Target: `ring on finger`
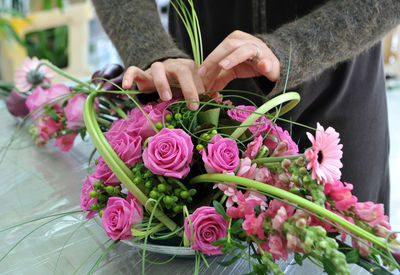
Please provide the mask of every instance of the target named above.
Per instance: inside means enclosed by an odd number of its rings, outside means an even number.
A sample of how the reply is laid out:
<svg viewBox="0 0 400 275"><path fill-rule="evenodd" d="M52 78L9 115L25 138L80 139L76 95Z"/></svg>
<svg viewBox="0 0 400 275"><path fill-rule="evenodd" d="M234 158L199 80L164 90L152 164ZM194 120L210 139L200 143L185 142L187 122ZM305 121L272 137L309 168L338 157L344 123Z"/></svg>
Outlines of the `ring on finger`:
<svg viewBox="0 0 400 275"><path fill-rule="evenodd" d="M252 62L253 62L257 61L261 54L261 51L257 44L253 43L252 44L256 49L256 54L255 56L248 59L247 61Z"/></svg>

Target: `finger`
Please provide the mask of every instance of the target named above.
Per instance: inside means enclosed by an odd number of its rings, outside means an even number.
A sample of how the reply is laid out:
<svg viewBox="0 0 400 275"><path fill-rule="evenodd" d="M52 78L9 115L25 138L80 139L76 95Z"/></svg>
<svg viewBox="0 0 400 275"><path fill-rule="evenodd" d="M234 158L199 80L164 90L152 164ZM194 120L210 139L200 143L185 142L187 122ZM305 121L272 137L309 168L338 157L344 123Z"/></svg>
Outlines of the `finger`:
<svg viewBox="0 0 400 275"><path fill-rule="evenodd" d="M210 90L214 91L215 90L220 90L224 88L228 83L234 79L239 78L248 78L257 76L260 74L249 64L243 63L229 70L221 70L221 71L218 76L217 75L214 82L211 87L210 85Z"/></svg>
<svg viewBox="0 0 400 275"><path fill-rule="evenodd" d="M245 62L252 58L256 57L259 53L255 44L251 43L246 43L241 46L232 52L228 55L221 61L220 61L218 65L222 67L223 69L228 70L236 66L241 63Z"/></svg>
<svg viewBox="0 0 400 275"><path fill-rule="evenodd" d="M168 79L167 78L165 69L164 65L160 62L156 62L151 65L151 74L152 74L155 87L161 99L161 100L166 101L170 100L172 98L172 94Z"/></svg>
<svg viewBox="0 0 400 275"><path fill-rule="evenodd" d="M133 66L132 66L127 69L127 70L124 75L123 79L123 83L122 87L125 89L129 89L133 86L133 82L136 82L138 86L138 89L142 91L153 90L154 88L152 77L149 73L145 72L137 67Z"/></svg>
<svg viewBox="0 0 400 275"><path fill-rule="evenodd" d="M244 43L238 39L227 38L217 46L208 56L204 61L201 66L199 72L202 78L207 90L208 86L214 82L215 78L221 70L219 63L228 55L241 45Z"/></svg>
<svg viewBox="0 0 400 275"><path fill-rule="evenodd" d="M176 77L181 87L182 93L185 100L190 101L196 101L194 102L189 102L187 103L187 107L191 110L197 110L199 106L199 100L198 93L195 82L193 78L193 74L190 70L184 69L186 70L180 70L176 75Z"/></svg>
<svg viewBox="0 0 400 275"><path fill-rule="evenodd" d="M280 63L278 59L277 59L275 55L273 55L269 58L265 58L259 61L257 65L257 68L259 72L270 80L270 81L275 82L279 79L280 75Z"/></svg>

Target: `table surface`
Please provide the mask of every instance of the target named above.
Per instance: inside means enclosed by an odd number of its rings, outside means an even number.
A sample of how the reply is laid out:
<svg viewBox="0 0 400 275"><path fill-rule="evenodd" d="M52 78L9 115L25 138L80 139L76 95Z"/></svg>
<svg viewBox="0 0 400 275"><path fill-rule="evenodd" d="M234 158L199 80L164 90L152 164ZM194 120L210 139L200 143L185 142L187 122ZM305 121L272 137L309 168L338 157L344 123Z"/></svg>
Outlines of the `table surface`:
<svg viewBox="0 0 400 275"><path fill-rule="evenodd" d="M105 244L108 238L101 227L93 220L87 220L80 211L79 204L81 187L87 172L87 160L94 147L90 141L78 141L73 149L68 153L61 152L51 144L38 149L31 139L26 128L16 132L18 121L7 113L2 100L0 106L0 119L2 127L0 138L1 149L0 158L0 258L19 241L24 238L0 263L1 274L74 274L86 274L101 256L109 244ZM118 243L102 260L94 274L141 274L142 262L137 250L123 243ZM175 258L171 263L158 265L145 263L146 274L192 274L194 270L194 260L186 258ZM248 262L240 261L229 267L218 266L218 261L224 261L224 256L208 257L209 269L203 262L200 267L200 274L244 274L249 272ZM322 274L321 270L316 268L308 262L301 267L288 262L279 262L285 274ZM167 261L170 257L154 253L147 253L147 259L157 262ZM48 218L28 223L5 230L7 227L47 216ZM367 274L356 266L351 266L351 274ZM76 210L76 213L50 217L50 215L64 213ZM14 134L15 139L12 145L8 146L9 139Z"/></svg>

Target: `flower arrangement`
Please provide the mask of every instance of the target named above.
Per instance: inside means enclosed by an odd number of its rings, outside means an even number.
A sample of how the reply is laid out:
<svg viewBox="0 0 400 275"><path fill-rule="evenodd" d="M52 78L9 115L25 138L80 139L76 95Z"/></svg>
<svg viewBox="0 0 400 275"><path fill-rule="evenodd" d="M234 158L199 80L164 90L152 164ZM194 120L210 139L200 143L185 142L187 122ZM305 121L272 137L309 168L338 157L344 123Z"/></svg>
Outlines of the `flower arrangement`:
<svg viewBox="0 0 400 275"><path fill-rule="evenodd" d="M253 274L283 274L275 260L286 260L292 252L298 265L308 258L329 274L350 274L348 264L355 263L374 274L389 274L388 270L400 269L397 262L399 242L391 231L388 217L384 215L383 205L370 202L361 202L351 193L353 186L341 179L342 153L339 134L332 128L318 124L307 133L311 148L300 152L290 133L279 126L280 121L292 123L279 117L299 103L300 97L296 92L285 92L258 107L242 94L251 92L239 91L228 97L223 90L202 93L198 111L189 111L184 100L176 99L166 102L157 101L141 106L134 97L139 91L125 91L119 87L123 68L113 65L95 73L91 81L86 82L73 78L47 62L40 62L34 71L38 72L44 66L71 79L78 86L53 85L46 88L36 86L25 102L36 125L38 145L54 137L60 150L69 151L78 132L88 132L100 156L94 163L94 171L86 177L82 187L80 206L89 219L99 217L106 234L114 241L110 248L119 240L143 242L143 259L147 242L169 239L177 240L175 245L189 247L195 251L196 274L201 260L207 262L205 255L231 254L233 258L220 264L227 266L240 259L246 259L253 268ZM192 36L199 27L194 19L186 23ZM249 104L234 106L230 98L239 98ZM201 46L194 43L197 58L201 58ZM192 8L192 18L196 18ZM188 8L180 12L189 12Z"/></svg>

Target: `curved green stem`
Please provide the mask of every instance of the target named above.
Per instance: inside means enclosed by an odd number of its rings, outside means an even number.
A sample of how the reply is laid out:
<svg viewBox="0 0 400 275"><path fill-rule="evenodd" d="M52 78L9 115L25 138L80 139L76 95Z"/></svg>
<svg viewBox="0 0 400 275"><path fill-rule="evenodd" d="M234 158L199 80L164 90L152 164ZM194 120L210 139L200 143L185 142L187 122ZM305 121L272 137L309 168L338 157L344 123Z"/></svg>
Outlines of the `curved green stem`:
<svg viewBox="0 0 400 275"><path fill-rule="evenodd" d="M100 94L97 92L93 92L88 97L85 102L83 115L85 124L88 132L95 146L104 160L117 177L138 201L150 211L154 210L152 204L146 204L148 198L132 181L134 177L133 173L118 156L106 139L104 135L101 131L97 122L94 107L95 98ZM172 231L176 229L177 225L161 211L157 209L154 214L156 218Z"/></svg>
<svg viewBox="0 0 400 275"><path fill-rule="evenodd" d="M324 208L308 200L280 188L256 181L241 177L222 174L204 174L191 179L192 184L203 182L226 182L233 183L252 188L265 192L301 206L336 223L344 228L382 248L386 249L386 244L384 239L376 236L351 223L343 218Z"/></svg>
<svg viewBox="0 0 400 275"><path fill-rule="evenodd" d="M252 125L261 115L266 113L270 110L279 105L288 101L290 102L283 106L278 115L282 115L289 111L299 103L300 99L300 95L295 92L288 92L277 96L263 104L263 105L255 111L260 114L253 113L244 121L240 124L244 125L248 125L246 124ZM232 138L238 138L246 131L248 127L239 127L231 134Z"/></svg>
<svg viewBox="0 0 400 275"><path fill-rule="evenodd" d="M65 77L66 78L71 80L83 86L90 88L90 84L89 84L86 82L80 80L66 73L62 70L56 66L48 62L44 61L43 61L37 66L36 70L37 70L43 65L49 68L55 72Z"/></svg>
<svg viewBox="0 0 400 275"><path fill-rule="evenodd" d="M111 106L118 114L121 118L126 118L127 116L127 115L123 110L110 100L106 99L108 98L103 98L103 100Z"/></svg>
<svg viewBox="0 0 400 275"><path fill-rule="evenodd" d="M286 156L276 157L260 158L252 160L251 164L252 163L261 164L275 162L279 162L285 159L290 159L290 160L294 159L298 159L300 157L304 157L304 154L300 154L298 155L292 155Z"/></svg>

